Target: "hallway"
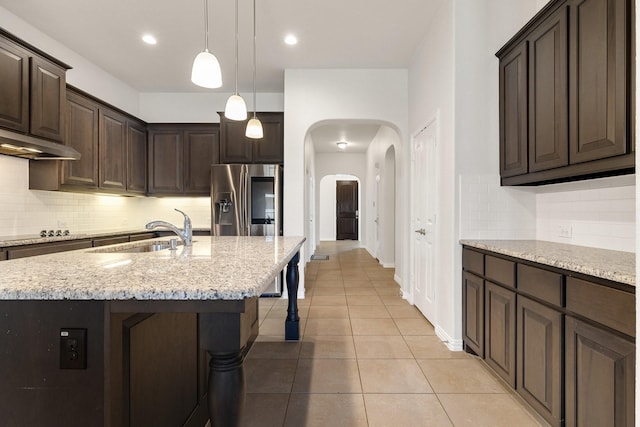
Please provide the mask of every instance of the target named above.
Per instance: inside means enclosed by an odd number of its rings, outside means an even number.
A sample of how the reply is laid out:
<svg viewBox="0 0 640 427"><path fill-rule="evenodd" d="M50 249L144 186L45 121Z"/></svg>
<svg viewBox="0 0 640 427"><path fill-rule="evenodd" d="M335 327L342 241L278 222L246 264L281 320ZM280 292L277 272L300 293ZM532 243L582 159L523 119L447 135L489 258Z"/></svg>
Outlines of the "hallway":
<svg viewBox="0 0 640 427"><path fill-rule="evenodd" d="M286 307L286 300L260 299L260 334L245 362L247 397L245 426L316 426L320 427L381 426L403 427L436 426L530 426L545 425L523 408L518 397L490 373L478 359L461 352L450 352L435 334L433 327L418 310L401 298L399 288L393 279L393 269L383 269L356 241L322 242L317 254L329 255L329 260L312 260L307 267L306 299L299 301L301 342L283 342L283 324Z"/></svg>

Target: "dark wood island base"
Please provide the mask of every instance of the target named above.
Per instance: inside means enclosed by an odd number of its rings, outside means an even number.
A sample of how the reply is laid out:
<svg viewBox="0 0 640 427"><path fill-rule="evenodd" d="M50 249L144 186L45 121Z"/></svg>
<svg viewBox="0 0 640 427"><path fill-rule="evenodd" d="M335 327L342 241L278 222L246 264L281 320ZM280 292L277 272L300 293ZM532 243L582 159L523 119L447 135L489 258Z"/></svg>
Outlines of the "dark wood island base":
<svg viewBox="0 0 640 427"><path fill-rule="evenodd" d="M83 425L110 427L130 426L141 427L162 425L189 427L203 427L209 418L212 426L232 427L241 425L245 396L244 358L259 333L258 296L238 300L0 300L0 376L3 380L0 386L0 411L3 427L40 426L56 427ZM299 340L299 318L297 312L298 262L300 256L296 253L287 265L286 280L290 298L285 321L285 339ZM85 362L68 369L61 367L67 352L79 351ZM84 332L85 342L68 341L75 331ZM62 335L71 330L69 337Z"/></svg>

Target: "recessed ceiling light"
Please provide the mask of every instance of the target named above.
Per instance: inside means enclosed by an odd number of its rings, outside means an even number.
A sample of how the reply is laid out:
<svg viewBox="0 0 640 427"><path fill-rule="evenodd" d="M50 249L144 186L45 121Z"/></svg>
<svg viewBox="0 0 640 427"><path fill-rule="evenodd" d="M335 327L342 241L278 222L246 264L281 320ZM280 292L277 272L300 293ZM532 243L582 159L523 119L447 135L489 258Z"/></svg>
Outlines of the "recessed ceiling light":
<svg viewBox="0 0 640 427"><path fill-rule="evenodd" d="M341 142L337 142L336 144L340 150L345 150L347 146L347 142L343 141L339 141Z"/></svg>
<svg viewBox="0 0 640 427"><path fill-rule="evenodd" d="M153 45L157 44L157 40L153 35L149 34L145 34L142 36L142 40L146 43L152 45Z"/></svg>
<svg viewBox="0 0 640 427"><path fill-rule="evenodd" d="M287 45L291 45L292 46L297 44L298 42L298 40L296 36L292 34L287 34L289 35L285 36L284 40Z"/></svg>

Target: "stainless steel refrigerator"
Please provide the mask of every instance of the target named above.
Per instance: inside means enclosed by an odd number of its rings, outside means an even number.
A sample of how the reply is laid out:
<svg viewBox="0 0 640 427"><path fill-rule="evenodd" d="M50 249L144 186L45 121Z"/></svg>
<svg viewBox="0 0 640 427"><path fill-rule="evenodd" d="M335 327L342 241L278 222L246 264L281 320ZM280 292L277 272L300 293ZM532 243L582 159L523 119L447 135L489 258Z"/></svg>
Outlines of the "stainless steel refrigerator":
<svg viewBox="0 0 640 427"><path fill-rule="evenodd" d="M240 164L227 164L225 165L213 165L211 173L211 231L213 236L282 236L282 167L278 165ZM282 291L282 274L280 274L273 283L262 296L280 296Z"/></svg>

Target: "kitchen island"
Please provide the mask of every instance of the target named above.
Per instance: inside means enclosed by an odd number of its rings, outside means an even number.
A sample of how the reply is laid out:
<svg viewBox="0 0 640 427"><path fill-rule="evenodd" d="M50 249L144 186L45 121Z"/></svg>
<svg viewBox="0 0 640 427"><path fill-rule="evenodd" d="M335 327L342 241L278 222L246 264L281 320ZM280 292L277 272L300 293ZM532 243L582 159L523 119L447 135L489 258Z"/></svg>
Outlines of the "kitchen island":
<svg viewBox="0 0 640 427"><path fill-rule="evenodd" d="M0 266L0 367L0 411L5 426L44 425L144 426L149 425L202 426L209 417L214 425L230 426L239 424L244 397L243 358L258 334L258 299L263 290L287 266L287 288L289 295L297 295L297 275L298 252L305 239L298 237L196 237L193 246L147 252L131 252L150 248L149 243L166 242L167 238L88 249L3 262ZM299 339L296 297L289 300L288 313L283 313L286 339Z"/></svg>

